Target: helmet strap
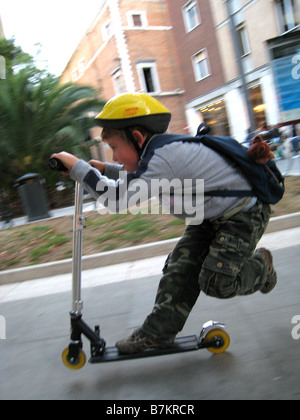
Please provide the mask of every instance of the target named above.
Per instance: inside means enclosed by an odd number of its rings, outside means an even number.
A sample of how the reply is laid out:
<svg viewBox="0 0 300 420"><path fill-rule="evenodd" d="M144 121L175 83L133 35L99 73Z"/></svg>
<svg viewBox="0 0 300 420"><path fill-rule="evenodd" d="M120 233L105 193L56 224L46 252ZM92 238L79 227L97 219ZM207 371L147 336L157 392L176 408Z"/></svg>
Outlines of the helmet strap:
<svg viewBox="0 0 300 420"><path fill-rule="evenodd" d="M133 145L135 149L138 154L139 158L140 157L142 153L142 149L140 148L131 131L129 128L125 128L125 130L126 136Z"/></svg>

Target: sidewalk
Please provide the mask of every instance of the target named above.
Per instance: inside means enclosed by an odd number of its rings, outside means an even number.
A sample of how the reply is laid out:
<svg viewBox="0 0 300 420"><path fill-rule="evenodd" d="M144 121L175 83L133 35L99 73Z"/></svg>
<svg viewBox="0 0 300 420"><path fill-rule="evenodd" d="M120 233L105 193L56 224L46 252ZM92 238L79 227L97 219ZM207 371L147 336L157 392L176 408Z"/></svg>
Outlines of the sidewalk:
<svg viewBox="0 0 300 420"><path fill-rule="evenodd" d="M300 342L299 325L293 321L300 319L300 284L299 280L300 262L300 212L271 219L268 230L258 245L269 248L272 252L278 277L278 284L272 293L265 295L259 293L249 296L223 300L214 299L201 294L180 336L199 334L203 323L211 319L225 323L231 340L230 348L224 354L214 355L205 350L188 353L94 365L87 364L79 371L68 370L62 363L60 354L69 344L71 293L71 260L0 272L0 316L6 321L6 339L0 339L0 400L91 400L128 401L128 406L139 406L139 400L149 400L154 404L162 404L166 401L187 401L192 404L207 400L300 400L300 369L299 356ZM161 272L167 254L174 246L177 240L172 240L99 254L83 258L82 285L83 317L90 327L100 323L102 336L109 346L132 332L152 309ZM90 354L89 343L83 336L83 348L89 360ZM73 206L62 211L73 214Z"/></svg>
<svg viewBox="0 0 300 420"><path fill-rule="evenodd" d="M49 211L50 218L56 218L64 216L69 216L74 214L74 206L70 206L68 207L62 208ZM28 218L27 216L23 216L21 217L15 218L11 220L11 226L19 226L24 225L28 223ZM96 202L88 202L83 204L83 212L87 212L95 210L96 206ZM6 228L5 227L5 223L0 221L0 229ZM34 222L29 222L32 223L36 223Z"/></svg>
<svg viewBox="0 0 300 420"><path fill-rule="evenodd" d="M292 322L299 317L300 293L299 273L300 231L300 213L272 219L268 231L257 245L269 248L272 252L278 277L278 284L272 293L265 295L258 293L250 296L224 300L214 299L201 294L180 336L199 334L204 323L210 319L225 323L231 340L230 348L222 355L213 355L206 350L182 354L94 365L87 364L79 371L68 370L61 361L61 353L69 343L72 274L70 262L59 262L26 269L8 271L5 284L0 276L0 313L6 324L6 340L0 340L0 400L114 400L128 400L128 404L137 406L139 400L149 400L154 404L162 404L158 401L179 401L226 400L300 400L299 327ZM127 336L141 323L152 308L162 268L168 252L175 244L174 240L86 257L83 264L82 281L83 316L89 327L101 324L101 335L110 347L119 339ZM89 359L90 353L88 340L83 336L83 349ZM66 268L66 274L50 274L53 269Z"/></svg>
<svg viewBox="0 0 300 420"><path fill-rule="evenodd" d="M108 266L128 262L136 261L158 256L166 255L172 251L179 238L126 248L82 257L82 269L85 270ZM58 261L21 268L0 271L0 285L20 282L58 275L71 273L72 269L72 259ZM294 235L297 243L297 234L300 239L300 235L296 230L294 234L292 229L300 227L300 212L288 215L271 218L265 236L274 232L289 230L292 242Z"/></svg>
<svg viewBox="0 0 300 420"><path fill-rule="evenodd" d="M84 270L97 268L114 264L143 259L147 257L153 257L170 253L179 239L172 240L159 242L108 252L83 257L82 262L82 266ZM0 285L3 284L19 282L57 275L70 273L72 270L72 259L68 259L59 261L16 269L0 271ZM266 233L274 232L287 229L291 229L300 226L300 212L288 215L271 218ZM291 158L285 159L280 159L276 162L282 173L295 176L300 174L300 154ZM74 206L70 206L65 208L50 211L49 213L51 218L74 215ZM91 202L83 203L83 211L87 212L95 210L97 203L93 201ZM13 219L13 226L19 226L27 223L27 216ZM4 227L4 223L0 223L0 229Z"/></svg>
<svg viewBox="0 0 300 420"><path fill-rule="evenodd" d="M299 227L264 235L260 245L271 248L278 277L278 284L272 293L265 295L259 293L249 296L223 300L214 299L201 294L180 336L199 334L203 323L211 319L225 323L232 343L224 354L214 355L205 350L188 353L94 365L87 364L79 371L68 370L62 363L60 354L69 344L71 292L71 275L67 274L20 283L0 286L1 315L6 319L6 340L0 340L0 400L111 400L128 400L128 406L138 406L139 400L150 400L152 404L162 404L166 401L189 401L190 405L205 400L300 400L299 327L292 321L299 316L300 294L299 271L300 231ZM102 336L109 346L132 332L152 309L165 255L152 258L83 271L82 290L84 320L92 327L100 323ZM88 359L90 354L89 343L83 336L83 347Z"/></svg>
<svg viewBox="0 0 300 420"><path fill-rule="evenodd" d="M149 252L144 249L148 246L136 247L129 253L115 252L103 253L103 263L97 264L91 268L88 263L86 268L83 265L82 278L82 289L86 289L146 277L160 275L166 258L168 254L173 248L177 240L172 240L162 244L158 243L150 244L153 252L157 256L151 256ZM28 269L10 270L5 277L4 272L0 272L0 303L66 292L70 292L72 283L71 264L65 273L58 273L59 270L55 270L55 262L52 267L47 264L41 265L37 268ZM298 227L265 234L259 243L257 247L266 247L272 251L276 251L286 248L300 246L300 223ZM29 273L29 279L25 279ZM118 263L118 259L123 261ZM32 274L34 278L30 277Z"/></svg>

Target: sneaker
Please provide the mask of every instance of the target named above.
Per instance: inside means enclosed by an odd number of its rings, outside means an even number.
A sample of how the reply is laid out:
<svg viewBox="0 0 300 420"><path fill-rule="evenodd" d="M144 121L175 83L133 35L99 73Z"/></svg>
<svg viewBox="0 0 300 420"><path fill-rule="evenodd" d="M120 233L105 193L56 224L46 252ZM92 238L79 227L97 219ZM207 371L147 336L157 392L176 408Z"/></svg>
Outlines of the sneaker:
<svg viewBox="0 0 300 420"><path fill-rule="evenodd" d="M273 265L273 258L271 252L265 248L257 248L256 252L262 255L267 265L267 279L264 285L260 288L261 293L266 294L272 291L276 285L277 283L277 275Z"/></svg>
<svg viewBox="0 0 300 420"><path fill-rule="evenodd" d="M127 338L118 341L115 345L118 350L120 354L128 354L137 353L142 351L156 349L161 348L159 349L164 349L172 347L173 343L165 343L156 341L146 336L142 333L140 328L137 328L132 334L132 335Z"/></svg>

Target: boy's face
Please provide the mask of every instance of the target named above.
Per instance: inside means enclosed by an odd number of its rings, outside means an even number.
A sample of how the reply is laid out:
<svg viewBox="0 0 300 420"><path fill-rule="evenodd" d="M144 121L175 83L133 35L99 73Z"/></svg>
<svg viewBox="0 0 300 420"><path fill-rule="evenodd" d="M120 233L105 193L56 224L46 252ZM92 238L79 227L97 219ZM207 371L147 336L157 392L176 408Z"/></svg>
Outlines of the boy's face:
<svg viewBox="0 0 300 420"><path fill-rule="evenodd" d="M117 135L115 135L106 140L113 152L113 160L118 163L123 165L125 170L128 172L135 172L139 161L139 157L132 143L126 142L120 137Z"/></svg>

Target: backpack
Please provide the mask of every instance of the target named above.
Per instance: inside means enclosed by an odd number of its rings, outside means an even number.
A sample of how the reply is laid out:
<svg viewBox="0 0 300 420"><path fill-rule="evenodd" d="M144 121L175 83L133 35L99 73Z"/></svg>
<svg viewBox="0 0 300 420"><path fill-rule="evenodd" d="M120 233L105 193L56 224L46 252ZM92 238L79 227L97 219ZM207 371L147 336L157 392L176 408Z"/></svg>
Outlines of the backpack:
<svg viewBox="0 0 300 420"><path fill-rule="evenodd" d="M243 146L237 141L230 137L216 136L212 136L205 134L200 134L204 132L199 130L195 137L184 135L166 135L154 137L147 146L147 153L153 153L156 148L176 141L191 142L199 142L234 161L252 186L252 191L240 190L217 190L206 192L205 196L236 197L256 197L266 204L275 204L281 200L284 194L285 189L284 184L284 178L273 160L263 164L258 164L250 158L247 152L247 148Z"/></svg>

